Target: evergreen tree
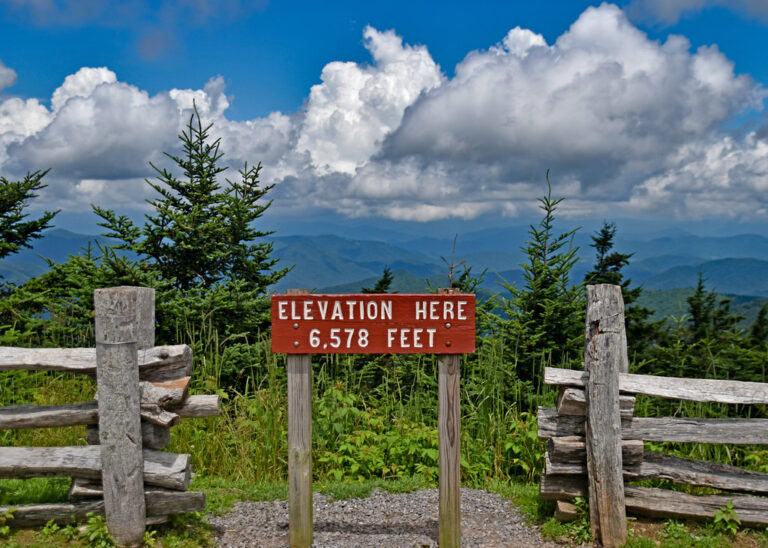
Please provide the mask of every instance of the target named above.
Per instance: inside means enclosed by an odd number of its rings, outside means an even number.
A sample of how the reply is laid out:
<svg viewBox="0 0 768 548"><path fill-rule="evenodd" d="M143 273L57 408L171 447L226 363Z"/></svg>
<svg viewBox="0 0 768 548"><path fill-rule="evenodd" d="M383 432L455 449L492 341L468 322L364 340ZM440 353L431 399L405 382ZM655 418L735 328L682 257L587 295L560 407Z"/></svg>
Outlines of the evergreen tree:
<svg viewBox="0 0 768 548"><path fill-rule="evenodd" d="M629 254L613 251L617 228L614 222L604 221L600 230L592 236L592 246L596 251L596 261L592 271L588 272L585 276L585 284L611 284L621 286L625 309L625 327L627 335L628 351L629 357L636 362L642 360L645 350L660 337L660 331L663 321L649 323L648 318L654 313L650 309L634 305L642 293L642 287L631 287L631 279L624 279L623 268L629 265L629 261L633 254Z"/></svg>
<svg viewBox="0 0 768 548"><path fill-rule="evenodd" d="M571 285L570 272L577 260L577 248L572 245L576 229L557 235L554 230L555 212L562 199L553 199L551 195L551 185L547 171L547 195L539 199L540 208L545 214L537 226L531 225L529 231L529 239L523 249L528 261L522 265L524 285L521 289L509 284L504 285L511 293L512 298L503 304L504 312L509 319L507 332L511 343L512 359L517 359L516 368L518 378L524 381L530 381L536 389L541 385L544 363L562 364L582 353L583 337L584 294L582 285Z"/></svg>
<svg viewBox="0 0 768 548"><path fill-rule="evenodd" d="M768 340L768 302L761 307L755 320L750 329L749 339L751 344L755 347L762 347Z"/></svg>
<svg viewBox="0 0 768 548"><path fill-rule="evenodd" d="M108 230L107 236L121 240L116 248L137 254L143 268L154 272L184 294L186 301L184 310L194 315L214 312L212 320L216 329L223 335L241 332L253 332L268 326L268 304L264 296L268 286L278 281L289 269L274 270L277 260L270 257L273 245L262 239L272 233L258 230L254 225L271 203L262 200L273 185L259 186L260 164L239 170L239 180L225 179L227 185L222 185L218 177L227 169L221 164L220 140L209 137L212 125L204 126L196 109L180 137L183 152L181 156L167 155L184 175L178 176L169 170L152 165L158 175L157 182L146 181L160 195L149 202L155 213L147 215L143 226L137 226L125 215L118 216L114 211L93 206L94 211L103 221L99 224Z"/></svg>
<svg viewBox="0 0 768 548"><path fill-rule="evenodd" d="M376 293L388 293L392 284L394 277L389 267L384 267L382 275L376 283L372 288L364 287L360 291L365 294Z"/></svg>
<svg viewBox="0 0 768 548"><path fill-rule="evenodd" d="M605 284L621 285L623 289L628 288L629 280L623 281L622 268L628 265L632 254L626 254L613 251L614 239L617 229L615 223L604 221L602 227L595 235L591 236L593 242L590 246L596 248L596 262L592 271L585 275L585 283L590 285ZM634 301L634 292L628 297ZM622 291L623 295L628 291ZM624 296L626 306L626 300L627 296Z"/></svg>
<svg viewBox="0 0 768 548"><path fill-rule="evenodd" d="M0 177L0 259L17 252L24 247L31 247L30 240L41 237L42 231L51 227L50 222L58 212L45 211L38 219L27 219L28 215L25 211L30 201L37 196L36 192L47 186L42 183L43 177L47 174L47 170L29 173L20 181L9 181L4 177Z"/></svg>
<svg viewBox="0 0 768 548"><path fill-rule="evenodd" d="M724 298L719 300L716 291L707 291L704 275L700 272L698 276L697 285L692 295L686 298L688 306L690 337L690 342L694 344L710 339L721 340L735 333L737 324L744 318L732 313L730 308L731 298Z"/></svg>

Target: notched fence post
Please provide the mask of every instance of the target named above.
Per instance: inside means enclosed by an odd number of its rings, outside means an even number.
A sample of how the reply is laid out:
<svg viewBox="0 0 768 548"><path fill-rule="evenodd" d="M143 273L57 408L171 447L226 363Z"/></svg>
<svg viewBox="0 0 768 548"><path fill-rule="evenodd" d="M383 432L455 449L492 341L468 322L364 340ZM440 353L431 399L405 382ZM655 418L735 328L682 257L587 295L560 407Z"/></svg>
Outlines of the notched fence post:
<svg viewBox="0 0 768 548"><path fill-rule="evenodd" d="M626 335L624 325L624 308L620 285L587 285L587 308L584 361L584 368L590 374L586 389L587 413L586 432L587 466L589 481L590 518L594 541L607 548L622 546L626 541L626 516L622 462L619 380L619 373L627 373L628 367Z"/></svg>
<svg viewBox="0 0 768 548"><path fill-rule="evenodd" d="M104 505L108 530L117 544L123 546L140 546L145 531L146 513L144 494L142 439L140 415L141 394L139 385L138 348L154 345L154 289L131 286L95 290L94 294L99 423L99 439L101 450Z"/></svg>

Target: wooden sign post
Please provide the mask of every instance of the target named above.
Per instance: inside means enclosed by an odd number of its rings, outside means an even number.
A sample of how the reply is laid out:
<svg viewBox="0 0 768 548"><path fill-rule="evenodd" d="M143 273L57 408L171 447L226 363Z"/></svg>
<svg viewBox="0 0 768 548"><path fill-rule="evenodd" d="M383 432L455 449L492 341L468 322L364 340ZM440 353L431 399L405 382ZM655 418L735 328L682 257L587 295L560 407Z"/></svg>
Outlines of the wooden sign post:
<svg viewBox="0 0 768 548"><path fill-rule="evenodd" d="M289 547L309 547L313 544L312 478L311 445L312 375L310 354L288 354L286 358L288 393L288 453L289 475ZM295 295L308 294L305 289L288 290L288 294Z"/></svg>
<svg viewBox="0 0 768 548"><path fill-rule="evenodd" d="M328 295L309 294L304 290L290 290L287 295L272 295L272 352L287 354L288 384L289 444L289 542L292 548L306 548L312 545L311 432L311 353L382 354L390 353L407 354L429 353L442 355L439 361L439 519L439 542L441 547L458 548L460 544L460 411L459 373L460 354L475 352L475 295L460 294L453 290L441 290L439 294L374 294Z"/></svg>
<svg viewBox="0 0 768 548"><path fill-rule="evenodd" d="M460 515L460 354L446 354L439 357L438 400L439 466L439 546L459 548L461 535ZM456 289L442 289L441 294L458 294Z"/></svg>

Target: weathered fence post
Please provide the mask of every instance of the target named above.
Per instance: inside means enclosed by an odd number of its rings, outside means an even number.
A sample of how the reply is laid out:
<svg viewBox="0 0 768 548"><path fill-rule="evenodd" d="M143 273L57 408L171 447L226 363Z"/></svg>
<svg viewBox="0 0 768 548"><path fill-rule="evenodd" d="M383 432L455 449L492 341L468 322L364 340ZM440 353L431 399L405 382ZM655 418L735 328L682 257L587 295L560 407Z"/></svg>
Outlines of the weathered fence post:
<svg viewBox="0 0 768 548"><path fill-rule="evenodd" d="M142 440L140 416L140 395L138 360L138 348L154 345L154 289L138 287L116 287L95 290L94 295L99 424L99 439L101 447L102 479L106 520L109 531L116 543L123 546L140 546L145 531L146 515L144 494Z"/></svg>
<svg viewBox="0 0 768 548"><path fill-rule="evenodd" d="M587 304L584 367L590 374L586 390L587 409L586 434L587 466L589 481L590 520L594 540L606 548L618 547L626 543L626 515L622 463L620 406L619 399L619 373L628 371L627 347L624 320L624 306L620 285L587 285Z"/></svg>
<svg viewBox="0 0 768 548"><path fill-rule="evenodd" d="M459 548L461 537L460 489L460 354L446 354L439 357L438 402L439 462L439 545L443 548ZM459 294L458 289L440 289L439 294ZM448 323L445 327L450 328Z"/></svg>
<svg viewBox="0 0 768 548"><path fill-rule="evenodd" d="M288 393L288 454L289 476L289 544L291 548L309 548L313 542L312 473L311 453L312 435L312 381L311 354L288 354L286 358ZM291 289L286 292L292 295L309 293L304 289Z"/></svg>

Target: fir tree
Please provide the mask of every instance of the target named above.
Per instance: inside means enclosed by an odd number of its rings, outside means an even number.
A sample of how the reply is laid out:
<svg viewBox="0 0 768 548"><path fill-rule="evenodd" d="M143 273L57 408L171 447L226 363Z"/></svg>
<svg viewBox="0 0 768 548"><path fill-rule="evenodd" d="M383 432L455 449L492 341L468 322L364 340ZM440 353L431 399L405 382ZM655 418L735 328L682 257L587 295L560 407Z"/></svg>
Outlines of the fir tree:
<svg viewBox="0 0 768 548"><path fill-rule="evenodd" d="M704 275L700 271L697 281L697 285L692 295L685 299L688 305L690 341L693 344L709 340L722 340L735 332L737 324L744 318L732 313L730 308L731 298L724 298L719 300L716 291L707 291Z"/></svg>
<svg viewBox="0 0 768 548"><path fill-rule="evenodd" d="M621 286L625 309L625 327L627 334L628 351L629 357L635 361L641 361L645 350L659 338L662 322L649 322L648 318L654 313L650 309L634 305L642 293L642 287L631 287L631 279L624 279L623 268L629 265L629 261L633 254L621 253L613 250L617 228L614 222L604 221L602 226L598 232L591 236L592 242L591 247L596 249L596 260L592 270L585 275L585 284L611 284Z"/></svg>
<svg viewBox="0 0 768 548"><path fill-rule="evenodd" d="M58 212L45 211L38 219L27 219L28 215L25 211L30 201L37 196L36 192L46 187L42 182L43 177L47 174L47 170L29 173L20 181L9 181L4 177L0 177L0 259L17 252L25 247L31 247L30 240L40 238L43 230L51 227L50 222Z"/></svg>
<svg viewBox="0 0 768 548"><path fill-rule="evenodd" d="M221 165L220 139L211 140L210 133L211 125L204 126L196 109L180 137L183 154L176 156L166 153L182 174L178 176L171 171L151 164L157 173L157 182L147 181L159 196L148 202L155 211L147 216L143 226L136 225L125 215L118 216L114 211L93 206L94 212L103 219L100 225L108 230L107 236L121 240L117 248L137 254L143 267L156 273L184 295L189 304L184 307L185 313L200 314L216 311L214 323L221 335L239 332L253 332L268 325L268 304L263 297L268 287L286 274L289 269L275 269L277 260L270 257L273 248L272 243L264 240L271 232L258 230L254 224L272 203L262 201L272 185L260 186L259 179L261 165L250 166L246 163L235 182L226 178L223 186L219 177L227 168Z"/></svg>
<svg viewBox="0 0 768 548"><path fill-rule="evenodd" d="M760 309L754 322L750 328L749 339L752 345L756 347L762 347L768 340L768 303L765 303Z"/></svg>
<svg viewBox="0 0 768 548"><path fill-rule="evenodd" d="M365 294L376 293L388 293L392 284L394 277L389 267L384 267L382 275L376 283L372 288L364 287L360 291Z"/></svg>
<svg viewBox="0 0 768 548"><path fill-rule="evenodd" d="M561 364L579 355L583 346L583 326L584 302L583 285L571 285L570 273L577 260L577 249L573 244L573 237L577 229L556 235L554 227L555 212L562 199L552 199L550 182L547 171L547 195L539 199L540 208L545 214L537 226L531 225L529 231L529 239L523 249L528 261L522 264L524 285L520 289L510 284L505 285L512 295L512 299L506 302L504 311L509 320L509 330L512 341L511 349L517 359L517 376L522 380L532 382L535 388L540 386L544 363Z"/></svg>

